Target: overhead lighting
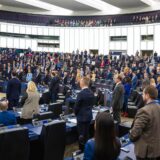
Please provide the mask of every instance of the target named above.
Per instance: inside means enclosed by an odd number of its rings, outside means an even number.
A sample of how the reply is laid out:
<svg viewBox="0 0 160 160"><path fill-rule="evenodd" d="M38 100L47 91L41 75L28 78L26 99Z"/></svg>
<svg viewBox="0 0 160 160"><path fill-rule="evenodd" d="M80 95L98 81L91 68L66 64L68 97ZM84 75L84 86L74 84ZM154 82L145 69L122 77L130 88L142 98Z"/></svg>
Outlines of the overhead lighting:
<svg viewBox="0 0 160 160"><path fill-rule="evenodd" d="M39 8L50 11L63 14L63 13L66 14L70 14L74 12L71 10L56 6L52 4L40 1L41 0L15 0L15 1L23 3L29 5Z"/></svg>
<svg viewBox="0 0 160 160"><path fill-rule="evenodd" d="M80 3L84 4L97 9L101 11L112 11L110 10L114 11L112 10L116 11L120 11L121 9L112 5L105 2L101 0L74 0Z"/></svg>
<svg viewBox="0 0 160 160"><path fill-rule="evenodd" d="M2 7L1 3L0 6L1 7Z"/></svg>
<svg viewBox="0 0 160 160"><path fill-rule="evenodd" d="M154 6L160 4L160 1L156 0L141 0L142 2L150 6Z"/></svg>

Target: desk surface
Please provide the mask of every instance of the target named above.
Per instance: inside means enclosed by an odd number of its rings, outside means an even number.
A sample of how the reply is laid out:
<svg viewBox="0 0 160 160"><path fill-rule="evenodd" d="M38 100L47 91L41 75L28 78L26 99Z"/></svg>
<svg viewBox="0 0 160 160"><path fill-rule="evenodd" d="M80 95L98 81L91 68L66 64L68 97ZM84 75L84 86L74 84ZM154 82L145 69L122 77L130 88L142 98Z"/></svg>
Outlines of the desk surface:
<svg viewBox="0 0 160 160"><path fill-rule="evenodd" d="M42 129L42 125L35 126L32 124L26 124L21 126L28 128L29 133L29 137L31 141L34 140L40 139L39 138L39 137L41 133ZM71 131L75 126L76 128L76 124L72 123L68 123L67 121L66 126L66 132L67 132Z"/></svg>
<svg viewBox="0 0 160 160"><path fill-rule="evenodd" d="M26 124L21 126L26 127L27 127L29 131L29 136L30 140L38 139L41 133L42 127L42 125L39 125L35 126L32 124ZM70 131L77 126L76 117L72 115L67 115L66 124L66 132L69 132ZM93 109L92 113L93 111L93 121L94 121L96 116L99 111L103 112L108 110L108 108L106 107L102 107L100 110L99 108ZM20 117L20 112L10 111L10 112L14 113L17 118Z"/></svg>

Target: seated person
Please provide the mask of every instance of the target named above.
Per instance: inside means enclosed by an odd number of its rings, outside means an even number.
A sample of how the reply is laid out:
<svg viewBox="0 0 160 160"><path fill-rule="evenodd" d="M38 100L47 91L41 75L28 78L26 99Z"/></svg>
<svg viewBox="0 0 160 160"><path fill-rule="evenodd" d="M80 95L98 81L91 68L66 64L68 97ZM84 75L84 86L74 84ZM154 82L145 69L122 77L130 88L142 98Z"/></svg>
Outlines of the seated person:
<svg viewBox="0 0 160 160"><path fill-rule="evenodd" d="M88 141L85 146L84 156L84 160L116 160L120 153L120 149L121 145L119 140L116 136L115 130L114 121L112 117L109 113L103 112L97 115L95 122L95 137L92 139L88 140Z"/></svg>
<svg viewBox="0 0 160 160"><path fill-rule="evenodd" d="M37 88L34 82L32 81L31 80L28 84L26 92L22 98L20 104L22 107L22 113L21 118L25 120L30 120L34 117L32 116L39 113L39 102L40 96L37 90Z"/></svg>
<svg viewBox="0 0 160 160"><path fill-rule="evenodd" d="M0 111L1 109L0 116L0 124L5 125L3 126L14 125L17 123L16 118L14 114L8 111L7 112L8 106L8 101L6 100L2 100L0 103Z"/></svg>

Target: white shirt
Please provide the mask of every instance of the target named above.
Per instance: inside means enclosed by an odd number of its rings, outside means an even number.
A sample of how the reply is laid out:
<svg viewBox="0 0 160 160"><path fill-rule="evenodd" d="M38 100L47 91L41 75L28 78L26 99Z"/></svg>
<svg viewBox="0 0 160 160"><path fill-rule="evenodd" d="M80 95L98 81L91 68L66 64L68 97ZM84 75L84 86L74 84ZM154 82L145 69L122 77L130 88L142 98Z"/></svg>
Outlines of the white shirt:
<svg viewBox="0 0 160 160"><path fill-rule="evenodd" d="M89 88L87 87L83 87L82 90Z"/></svg>

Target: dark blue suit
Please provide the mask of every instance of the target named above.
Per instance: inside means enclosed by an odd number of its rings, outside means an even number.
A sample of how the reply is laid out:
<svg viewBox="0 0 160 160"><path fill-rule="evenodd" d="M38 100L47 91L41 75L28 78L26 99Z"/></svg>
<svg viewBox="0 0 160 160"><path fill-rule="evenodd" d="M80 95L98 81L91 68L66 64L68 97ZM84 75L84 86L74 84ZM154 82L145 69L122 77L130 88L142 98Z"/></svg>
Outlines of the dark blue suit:
<svg viewBox="0 0 160 160"><path fill-rule="evenodd" d="M7 93L7 98L9 102L9 109L13 109L11 108L19 106L18 105L19 97L21 93L21 82L16 78L12 78L12 79L8 81L7 87L7 91L6 95Z"/></svg>
<svg viewBox="0 0 160 160"><path fill-rule="evenodd" d="M77 120L77 125L79 136L79 146L82 151L84 148L85 143L88 139L88 135L90 123L92 119L92 108L94 104L95 100L94 94L87 88L85 88L79 93L77 97L75 109L75 113Z"/></svg>
<svg viewBox="0 0 160 160"><path fill-rule="evenodd" d="M92 119L92 108L94 104L95 98L93 92L87 88L85 89L84 89L78 94L76 102L75 110L75 114L77 118L77 121L80 122L90 122Z"/></svg>
<svg viewBox="0 0 160 160"><path fill-rule="evenodd" d="M137 76L133 76L135 77L132 77L132 89L135 90L137 86L138 80Z"/></svg>

